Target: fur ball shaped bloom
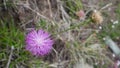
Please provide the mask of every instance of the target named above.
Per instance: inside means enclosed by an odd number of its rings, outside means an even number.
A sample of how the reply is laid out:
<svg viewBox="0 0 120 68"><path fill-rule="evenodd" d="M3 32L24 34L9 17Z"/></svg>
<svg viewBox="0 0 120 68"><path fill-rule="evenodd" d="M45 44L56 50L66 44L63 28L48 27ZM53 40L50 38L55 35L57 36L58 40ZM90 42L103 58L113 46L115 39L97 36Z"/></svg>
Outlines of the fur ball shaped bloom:
<svg viewBox="0 0 120 68"><path fill-rule="evenodd" d="M26 42L25 40L26 44L26 48L25 46L26 50L27 50L33 54L34 55L39 56L43 56L49 53L52 49L53 41L50 37L50 34L49 33L45 31L40 29L41 30L34 30L34 29L26 35Z"/></svg>

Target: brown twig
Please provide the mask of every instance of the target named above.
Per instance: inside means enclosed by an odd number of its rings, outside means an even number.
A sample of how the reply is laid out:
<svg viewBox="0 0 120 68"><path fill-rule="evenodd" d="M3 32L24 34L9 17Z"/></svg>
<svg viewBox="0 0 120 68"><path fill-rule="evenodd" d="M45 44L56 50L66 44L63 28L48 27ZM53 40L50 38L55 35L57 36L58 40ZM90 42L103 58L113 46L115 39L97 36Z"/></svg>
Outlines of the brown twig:
<svg viewBox="0 0 120 68"><path fill-rule="evenodd" d="M11 59L13 54L14 46L11 46L11 50L8 61L6 67L7 68L9 68L10 62L11 64Z"/></svg>
<svg viewBox="0 0 120 68"><path fill-rule="evenodd" d="M51 5L50 0L47 0L49 7L49 9L50 13L49 11L50 17L53 17Z"/></svg>

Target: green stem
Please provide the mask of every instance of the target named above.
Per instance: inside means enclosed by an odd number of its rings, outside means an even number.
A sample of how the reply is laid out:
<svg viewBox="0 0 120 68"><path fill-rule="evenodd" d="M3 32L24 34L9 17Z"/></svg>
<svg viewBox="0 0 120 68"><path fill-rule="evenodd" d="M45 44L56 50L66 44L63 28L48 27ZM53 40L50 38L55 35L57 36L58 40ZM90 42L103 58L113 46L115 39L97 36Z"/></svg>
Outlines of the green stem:
<svg viewBox="0 0 120 68"><path fill-rule="evenodd" d="M55 35L63 33L72 29L75 29L77 27L84 26L88 24L91 20L92 19L88 19L80 23L70 27L70 28L67 29L58 33L51 34L54 35Z"/></svg>

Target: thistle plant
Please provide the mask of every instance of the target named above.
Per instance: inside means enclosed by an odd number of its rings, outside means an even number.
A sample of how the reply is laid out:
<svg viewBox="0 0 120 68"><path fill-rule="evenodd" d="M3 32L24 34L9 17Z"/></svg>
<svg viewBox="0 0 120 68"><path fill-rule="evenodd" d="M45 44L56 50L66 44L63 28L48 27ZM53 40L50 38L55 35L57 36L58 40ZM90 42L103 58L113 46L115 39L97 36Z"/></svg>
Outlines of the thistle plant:
<svg viewBox="0 0 120 68"><path fill-rule="evenodd" d="M27 50L33 54L34 55L39 56L43 56L47 54L51 51L53 43L53 41L50 37L50 34L49 33L45 31L40 29L41 30L36 31L38 30L33 30L29 32L26 36L26 50Z"/></svg>

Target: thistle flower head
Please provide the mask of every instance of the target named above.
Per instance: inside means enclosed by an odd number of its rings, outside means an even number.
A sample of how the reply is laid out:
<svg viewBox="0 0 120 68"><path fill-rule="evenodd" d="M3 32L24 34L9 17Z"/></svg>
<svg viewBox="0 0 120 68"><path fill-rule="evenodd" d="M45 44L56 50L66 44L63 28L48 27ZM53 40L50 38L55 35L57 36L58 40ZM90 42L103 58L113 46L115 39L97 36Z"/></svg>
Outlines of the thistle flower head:
<svg viewBox="0 0 120 68"><path fill-rule="evenodd" d="M53 43L53 41L50 37L50 34L49 33L45 31L40 29L41 30L36 31L38 30L33 30L26 35L26 50L27 50L33 54L34 55L39 56L43 56L47 54L51 51Z"/></svg>
<svg viewBox="0 0 120 68"><path fill-rule="evenodd" d="M85 12L82 10L78 10L80 11L76 12L76 15L81 19L85 17Z"/></svg>

